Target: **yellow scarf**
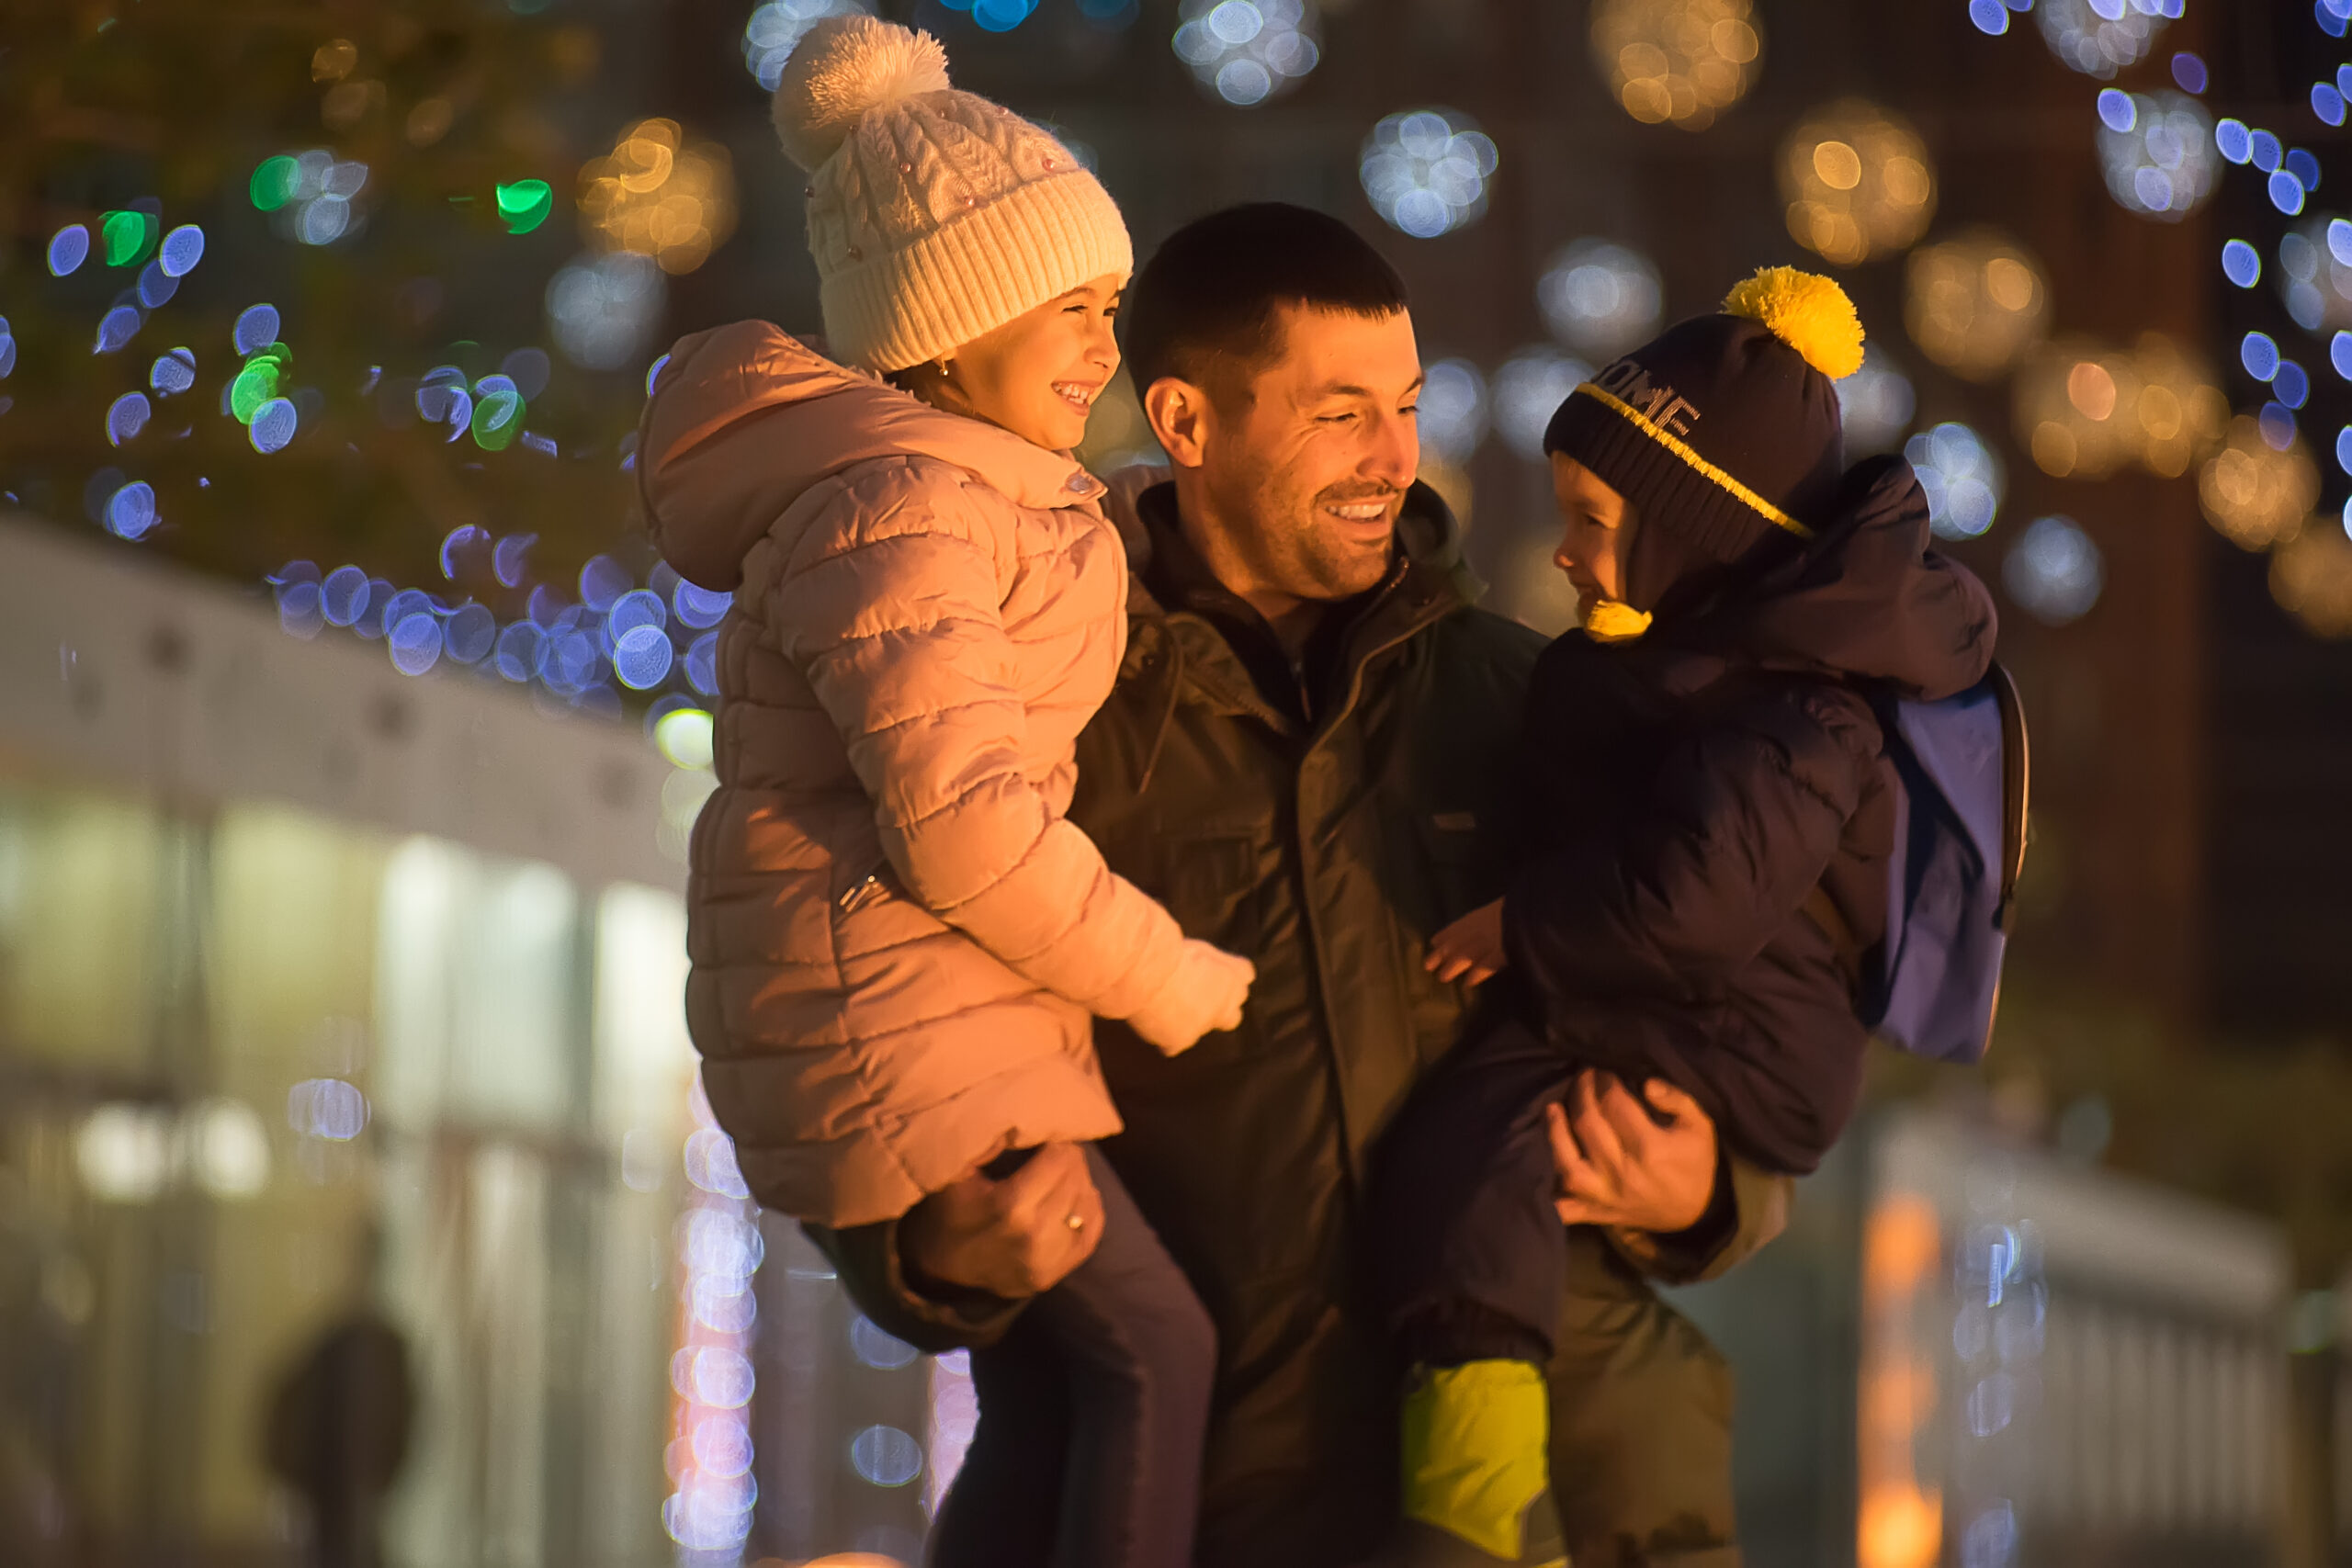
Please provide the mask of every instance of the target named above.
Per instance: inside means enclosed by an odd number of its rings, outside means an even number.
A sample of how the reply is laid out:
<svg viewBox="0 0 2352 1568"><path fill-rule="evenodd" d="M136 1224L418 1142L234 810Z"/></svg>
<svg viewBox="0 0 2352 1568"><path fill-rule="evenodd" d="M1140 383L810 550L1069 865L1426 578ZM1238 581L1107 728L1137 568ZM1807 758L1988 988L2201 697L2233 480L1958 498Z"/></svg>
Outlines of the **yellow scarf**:
<svg viewBox="0 0 2352 1568"><path fill-rule="evenodd" d="M1615 643L1637 639L1647 630L1652 621L1651 615L1612 599L1597 598L1580 606L1583 629L1593 641L1603 643Z"/></svg>

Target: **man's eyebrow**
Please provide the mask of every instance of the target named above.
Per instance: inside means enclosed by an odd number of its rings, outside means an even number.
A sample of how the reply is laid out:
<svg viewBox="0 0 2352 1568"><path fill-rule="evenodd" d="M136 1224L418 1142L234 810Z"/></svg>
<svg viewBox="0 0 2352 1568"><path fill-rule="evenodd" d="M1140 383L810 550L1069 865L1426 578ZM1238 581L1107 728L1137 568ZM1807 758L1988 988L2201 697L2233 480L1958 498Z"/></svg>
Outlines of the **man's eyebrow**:
<svg viewBox="0 0 2352 1568"><path fill-rule="evenodd" d="M1358 385L1343 383L1330 383L1307 389L1304 400L1316 401L1340 397L1376 400L1379 395L1374 389ZM1404 390L1406 396L1422 387L1426 379L1425 375L1416 377Z"/></svg>

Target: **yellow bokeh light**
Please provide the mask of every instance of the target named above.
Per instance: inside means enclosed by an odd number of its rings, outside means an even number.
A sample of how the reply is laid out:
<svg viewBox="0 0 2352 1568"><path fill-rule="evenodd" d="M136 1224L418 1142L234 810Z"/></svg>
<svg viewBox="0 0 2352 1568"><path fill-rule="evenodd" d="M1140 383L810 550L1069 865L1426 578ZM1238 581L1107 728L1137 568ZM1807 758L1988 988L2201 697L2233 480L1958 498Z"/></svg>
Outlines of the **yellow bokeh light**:
<svg viewBox="0 0 2352 1568"><path fill-rule="evenodd" d="M2352 636L2352 538L2330 519L2314 519L2311 525L2279 546L2272 557L2268 583L2275 600L2309 630L2321 637L2337 639Z"/></svg>
<svg viewBox="0 0 2352 1568"><path fill-rule="evenodd" d="M2041 340L2047 329L2048 293L2039 264L2017 243L1996 230L1979 228L1915 252L1906 264L1905 320L1909 333L1932 360L1965 378L1982 380L1999 375Z"/></svg>
<svg viewBox="0 0 2352 1568"><path fill-rule="evenodd" d="M696 269L731 232L735 222L735 196L729 153L715 142L687 142L677 123L664 118L648 118L626 130L610 154L582 165L580 204L584 232L604 250L627 250L652 257L666 273L682 274Z"/></svg>
<svg viewBox="0 0 2352 1568"><path fill-rule="evenodd" d="M1792 236L1836 265L1852 265L1909 246L1923 233L1935 209L1935 177L1925 144L1905 119L1881 107L1857 97L1835 102L1809 114L1783 143L1778 167Z"/></svg>
<svg viewBox="0 0 2352 1568"><path fill-rule="evenodd" d="M2272 447L2255 419L2242 415L2231 422L2223 448L2205 463L2199 475L2199 502L2206 516L2215 528L2243 548L2257 551L2296 537L2319 498L2320 479L2316 466L2299 439L2281 451Z"/></svg>
<svg viewBox="0 0 2352 1568"><path fill-rule="evenodd" d="M1594 60L1619 102L1634 119L1649 124L1668 123L1695 131L1712 124L1717 114L1745 96L1755 76L1762 42L1751 0L1599 0L1592 14L1590 39Z"/></svg>
<svg viewBox="0 0 2352 1568"><path fill-rule="evenodd" d="M2222 442L2227 419L2227 401L2206 368L2190 361L2172 340L2154 333L2143 334L2131 352L2109 349L2082 339L2060 340L2033 354L2017 374L2014 408L2017 436L2045 472L2060 478L2098 479L2135 462L2161 478L2177 478Z"/></svg>

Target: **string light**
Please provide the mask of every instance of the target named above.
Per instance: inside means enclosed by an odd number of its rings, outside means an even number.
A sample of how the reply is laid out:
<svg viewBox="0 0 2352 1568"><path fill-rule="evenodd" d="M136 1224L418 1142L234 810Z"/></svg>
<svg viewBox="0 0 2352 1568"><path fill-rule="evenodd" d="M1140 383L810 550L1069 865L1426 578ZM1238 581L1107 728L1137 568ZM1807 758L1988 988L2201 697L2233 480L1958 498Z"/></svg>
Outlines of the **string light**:
<svg viewBox="0 0 2352 1568"><path fill-rule="evenodd" d="M1313 0L1183 0L1170 46L1202 86L1230 105L1248 107L1287 94L1315 69L1320 59L1318 8Z"/></svg>
<svg viewBox="0 0 2352 1568"><path fill-rule="evenodd" d="M1380 120L1363 143L1359 164L1360 181L1372 206L1390 225L1416 238L1431 238L1473 223L1487 209L1487 186L1499 164L1496 145L1469 117L1453 109L1432 107L1390 114Z"/></svg>

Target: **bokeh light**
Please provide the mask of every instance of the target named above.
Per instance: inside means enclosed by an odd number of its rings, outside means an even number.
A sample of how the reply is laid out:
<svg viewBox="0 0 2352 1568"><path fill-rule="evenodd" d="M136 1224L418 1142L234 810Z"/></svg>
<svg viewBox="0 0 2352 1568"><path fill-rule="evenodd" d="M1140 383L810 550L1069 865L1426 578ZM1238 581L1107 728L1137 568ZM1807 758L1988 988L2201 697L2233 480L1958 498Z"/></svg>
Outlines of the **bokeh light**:
<svg viewBox="0 0 2352 1568"><path fill-rule="evenodd" d="M1995 523L2005 491L2005 472L1999 457L1973 428L1960 422L1946 422L1911 436L1903 448L1918 478L1928 502L1932 532L1940 538L1960 539L1982 536Z"/></svg>
<svg viewBox="0 0 2352 1568"><path fill-rule="evenodd" d="M110 308L101 319L94 340L93 354L107 354L118 352L129 344L143 324L144 319L137 306L123 304Z"/></svg>
<svg viewBox="0 0 2352 1568"><path fill-rule="evenodd" d="M2095 605L2104 587L2104 558L2088 534L2070 518L2053 515L2039 518L2022 532L2004 559L2003 581L2011 599L2042 623L2055 626L2076 620Z"/></svg>
<svg viewBox="0 0 2352 1568"><path fill-rule="evenodd" d="M1394 228L1418 238L1434 237L1474 222L1487 209L1487 186L1498 169L1497 145L1466 116L1455 110L1431 107L1391 114L1379 121L1363 145L1358 169L1363 188L1376 212Z"/></svg>
<svg viewBox="0 0 2352 1568"><path fill-rule="evenodd" d="M2312 333L2352 326L2352 223L2341 219L2316 219L2290 229L2279 241L2278 287L2289 314L2303 329ZM2246 245L2251 259L2249 286L2259 277L2259 256Z"/></svg>
<svg viewBox="0 0 2352 1568"><path fill-rule="evenodd" d="M1459 468L1467 462L1487 432L1489 416L1487 384L1477 367L1465 358L1447 358L1427 365L1418 405L1418 429L1423 457Z"/></svg>
<svg viewBox="0 0 2352 1568"><path fill-rule="evenodd" d="M278 154L264 160L255 168L248 186L254 207L274 215L280 232L309 245L326 245L357 231L354 203L368 184L370 170L365 163L341 161L326 149L311 149L297 154Z"/></svg>
<svg viewBox="0 0 2352 1568"><path fill-rule="evenodd" d="M849 1451L852 1465L861 1478L876 1486L896 1487L910 1484L921 1475L923 1456L920 1443L910 1434L893 1427L876 1424L862 1430L850 1441Z"/></svg>
<svg viewBox="0 0 2352 1568"><path fill-rule="evenodd" d="M110 533L127 540L138 541L152 531L158 520L155 492L145 481L134 481L119 486L107 500L104 509L105 525Z"/></svg>
<svg viewBox="0 0 2352 1568"><path fill-rule="evenodd" d="M2129 95L2111 89L2101 92L2101 123L2097 132L2099 159L2109 192L2127 210L2175 222L2204 203L2215 186L2217 171L2211 117L2194 97L2168 89L2144 95Z"/></svg>
<svg viewBox="0 0 2352 1568"><path fill-rule="evenodd" d="M2267 439L2256 418L2241 416L2231 421L2222 446L2199 470L2199 498L2206 518L2220 533L2245 550L2262 550L2295 536L2318 502L2321 479L2315 463L2300 439L2290 440L2282 449Z"/></svg>
<svg viewBox="0 0 2352 1568"><path fill-rule="evenodd" d="M735 194L729 152L718 142L687 142L676 121L656 118L639 121L623 132L610 155L592 160L581 169L582 232L602 250L629 252L652 257L665 272L674 275L694 271L732 232L735 221Z"/></svg>
<svg viewBox="0 0 2352 1568"><path fill-rule="evenodd" d="M83 264L90 252L90 236L86 228L79 224L70 224L60 229L52 237L47 248L46 258L48 268L52 276L64 276L75 272Z"/></svg>
<svg viewBox="0 0 2352 1568"><path fill-rule="evenodd" d="M596 257L582 257L556 272L544 296L547 322L559 348L573 363L590 370L614 370L631 364L649 347L667 299L663 274L654 259L625 250Z"/></svg>
<svg viewBox="0 0 2352 1568"><path fill-rule="evenodd" d="M530 178L495 185L493 195L498 212L509 233L517 235L533 231L542 225L552 210L553 196L551 186L544 180Z"/></svg>
<svg viewBox="0 0 2352 1568"><path fill-rule="evenodd" d="M1836 382L1847 461L1895 449L1909 430L1916 409L1916 391L1910 379L1888 352L1874 343L1866 344L1862 366L1854 373Z"/></svg>
<svg viewBox="0 0 2352 1568"><path fill-rule="evenodd" d="M100 216L100 238L106 265L119 267L138 265L149 257L157 240L159 226L155 216L143 210L109 210Z"/></svg>
<svg viewBox="0 0 2352 1568"><path fill-rule="evenodd" d="M2310 632L2327 638L2352 637L2352 541L2340 527L2316 526L2305 529L2280 545L2270 558L2269 587L2275 601Z"/></svg>
<svg viewBox="0 0 2352 1568"><path fill-rule="evenodd" d="M2164 479L2178 477L2221 444L2228 417L2228 403L2208 367L2190 358L2170 337L2143 333L2131 353L2106 349L2081 338L2054 343L2030 359L2019 372L2014 389L2017 434L2041 469L2056 477L2101 478L2132 462Z"/></svg>
<svg viewBox="0 0 2352 1568"><path fill-rule="evenodd" d="M1861 98L1846 98L1813 111L1787 136L1779 157L1780 183L1789 231L1795 239L1834 265L1848 266L1909 247L1925 231L1936 209L1935 177L1925 144L1905 118Z"/></svg>
<svg viewBox="0 0 2352 1568"><path fill-rule="evenodd" d="M755 8L745 26L742 46L746 66L763 91L774 92L790 55L809 28L828 17L865 13L871 8L854 0L770 0Z"/></svg>
<svg viewBox="0 0 2352 1568"><path fill-rule="evenodd" d="M1633 247L1601 238L1585 238L1572 243L1555 254L1537 283L1537 301L1546 322L1562 344L1577 355L1601 364L1640 344L1657 331L1662 309L1662 288L1657 268L1648 257Z"/></svg>
<svg viewBox="0 0 2352 1568"><path fill-rule="evenodd" d="M273 305L264 303L249 307L239 314L232 329L232 342L236 354L247 355L277 340L281 328L280 314Z"/></svg>
<svg viewBox="0 0 2352 1568"><path fill-rule="evenodd" d="M1758 72L1762 39L1751 0L1599 0L1591 14L1590 42L1595 62L1621 106L1636 120L1646 124L1671 123L1691 131L1704 129L1747 91Z"/></svg>
<svg viewBox="0 0 2352 1568"><path fill-rule="evenodd" d="M1905 273L1905 324L1913 339L1932 360L1967 379L1985 380L2002 374L2041 340L2047 329L2049 293L2039 261L1999 230L1980 227L1914 252L1907 260Z"/></svg>
<svg viewBox="0 0 2352 1568"><path fill-rule="evenodd" d="M1247 107L1283 95L1309 74L1320 61L1319 19L1316 0L1182 0L1170 46L1202 86L1227 103Z"/></svg>
<svg viewBox="0 0 2352 1568"><path fill-rule="evenodd" d="M1521 349L1498 369L1492 380L1491 403L1494 429L1512 452L1531 461L1544 461L1543 437L1555 412L1577 386L1592 377L1591 366L1546 344Z"/></svg>
<svg viewBox="0 0 2352 1568"><path fill-rule="evenodd" d="M2043 37L2053 56L2073 70L2106 80L2147 56L2165 21L2182 15L2183 0L2041 0L2034 9Z"/></svg>

